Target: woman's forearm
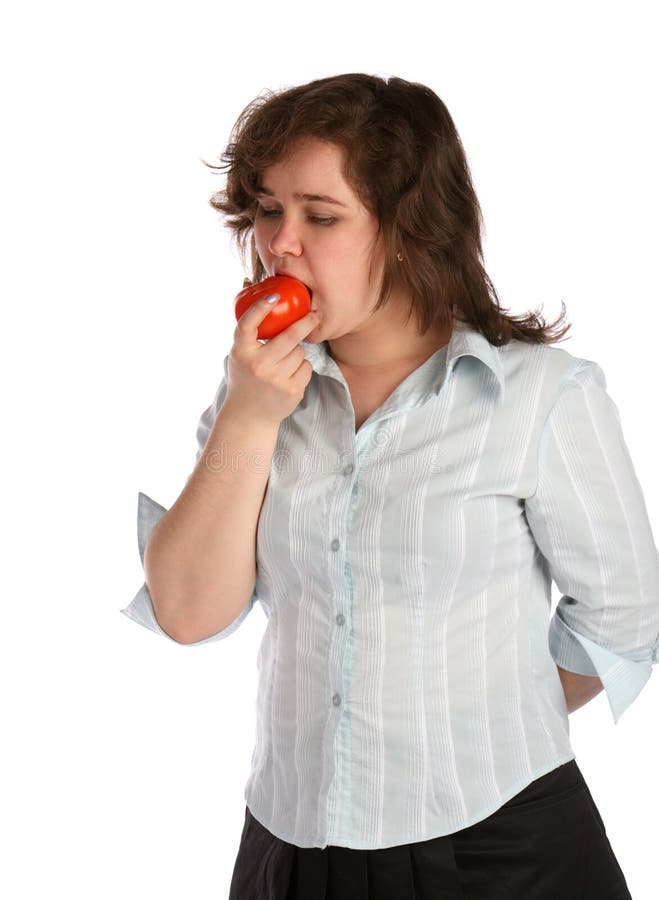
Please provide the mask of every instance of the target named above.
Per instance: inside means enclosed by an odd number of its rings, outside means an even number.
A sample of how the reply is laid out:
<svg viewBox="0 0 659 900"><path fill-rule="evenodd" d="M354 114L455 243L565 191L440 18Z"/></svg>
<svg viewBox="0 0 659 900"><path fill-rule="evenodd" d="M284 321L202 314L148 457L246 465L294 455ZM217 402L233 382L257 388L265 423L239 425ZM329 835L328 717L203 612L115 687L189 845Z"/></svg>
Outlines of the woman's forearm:
<svg viewBox="0 0 659 900"><path fill-rule="evenodd" d="M584 705L592 699L604 689L601 681L599 677L587 676L571 672L562 668L557 666L566 700L568 711L569 714Z"/></svg>

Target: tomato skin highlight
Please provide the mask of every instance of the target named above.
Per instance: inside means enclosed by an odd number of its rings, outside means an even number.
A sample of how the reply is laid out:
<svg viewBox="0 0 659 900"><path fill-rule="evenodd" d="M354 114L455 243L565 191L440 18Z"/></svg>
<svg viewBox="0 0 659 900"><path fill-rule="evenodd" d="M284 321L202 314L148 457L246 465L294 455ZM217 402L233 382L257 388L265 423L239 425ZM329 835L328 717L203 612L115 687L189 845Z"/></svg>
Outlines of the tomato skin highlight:
<svg viewBox="0 0 659 900"><path fill-rule="evenodd" d="M292 276L274 275L245 288L235 296L235 310L236 320L239 320L247 308L268 294L279 293L280 297L271 310L258 326L257 337L260 340L273 338L294 322L308 314L311 307L311 297L306 285Z"/></svg>

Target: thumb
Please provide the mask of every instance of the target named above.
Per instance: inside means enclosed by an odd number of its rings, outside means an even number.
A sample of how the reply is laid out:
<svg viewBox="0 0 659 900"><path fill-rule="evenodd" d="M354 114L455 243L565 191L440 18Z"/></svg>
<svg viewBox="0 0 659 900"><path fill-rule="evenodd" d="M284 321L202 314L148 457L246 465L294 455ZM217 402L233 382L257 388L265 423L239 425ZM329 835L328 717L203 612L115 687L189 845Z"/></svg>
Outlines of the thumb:
<svg viewBox="0 0 659 900"><path fill-rule="evenodd" d="M250 279L246 277L244 280L243 284L243 288L247 287L248 286L252 283Z"/></svg>

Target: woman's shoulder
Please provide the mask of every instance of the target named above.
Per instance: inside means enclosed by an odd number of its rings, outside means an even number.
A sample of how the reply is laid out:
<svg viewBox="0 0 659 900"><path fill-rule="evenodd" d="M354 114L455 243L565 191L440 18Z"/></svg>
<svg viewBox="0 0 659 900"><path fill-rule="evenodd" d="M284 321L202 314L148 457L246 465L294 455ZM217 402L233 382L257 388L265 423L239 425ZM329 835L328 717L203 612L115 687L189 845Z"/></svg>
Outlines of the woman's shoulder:
<svg viewBox="0 0 659 900"><path fill-rule="evenodd" d="M494 349L499 352L506 374L517 374L527 379L537 372L537 377L543 380L560 382L575 375L584 370L594 368L601 370L597 362L589 358L580 356L555 344L533 343L513 338L506 344Z"/></svg>
<svg viewBox="0 0 659 900"><path fill-rule="evenodd" d="M515 404L528 404L530 398L534 398L538 408L551 408L567 383L574 381L588 383L591 378L595 378L600 387L606 389L606 380L603 370L597 362L589 358L581 356L555 344L532 343L513 338L507 344L494 348L499 357L504 376L505 390L509 402Z"/></svg>

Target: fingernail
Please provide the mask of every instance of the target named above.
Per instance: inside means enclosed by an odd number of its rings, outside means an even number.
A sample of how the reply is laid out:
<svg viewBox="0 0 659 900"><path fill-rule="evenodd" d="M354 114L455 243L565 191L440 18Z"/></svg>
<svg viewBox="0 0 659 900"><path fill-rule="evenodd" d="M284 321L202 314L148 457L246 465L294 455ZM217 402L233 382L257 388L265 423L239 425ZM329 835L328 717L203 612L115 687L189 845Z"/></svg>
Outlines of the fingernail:
<svg viewBox="0 0 659 900"><path fill-rule="evenodd" d="M277 293L268 295L264 298L267 303L272 304L276 302L280 297L280 294Z"/></svg>

